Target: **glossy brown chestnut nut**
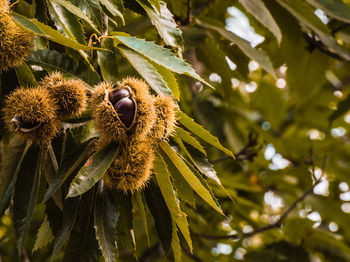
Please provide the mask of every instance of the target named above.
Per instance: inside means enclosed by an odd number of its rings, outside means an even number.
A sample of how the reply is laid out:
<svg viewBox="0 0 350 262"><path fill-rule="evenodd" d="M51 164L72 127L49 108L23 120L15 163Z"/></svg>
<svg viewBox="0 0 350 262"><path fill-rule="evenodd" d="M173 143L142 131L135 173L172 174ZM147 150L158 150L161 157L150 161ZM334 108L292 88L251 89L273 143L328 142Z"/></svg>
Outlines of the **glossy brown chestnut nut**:
<svg viewBox="0 0 350 262"><path fill-rule="evenodd" d="M133 123L135 116L136 111L136 107L135 103L133 99L128 97L125 97L123 98L114 104L114 108L118 114L119 118L128 129Z"/></svg>
<svg viewBox="0 0 350 262"><path fill-rule="evenodd" d="M129 90L122 88L124 89L118 89L114 90L110 93L109 94L109 100L113 105L120 100L125 97L131 96L130 95L130 94Z"/></svg>

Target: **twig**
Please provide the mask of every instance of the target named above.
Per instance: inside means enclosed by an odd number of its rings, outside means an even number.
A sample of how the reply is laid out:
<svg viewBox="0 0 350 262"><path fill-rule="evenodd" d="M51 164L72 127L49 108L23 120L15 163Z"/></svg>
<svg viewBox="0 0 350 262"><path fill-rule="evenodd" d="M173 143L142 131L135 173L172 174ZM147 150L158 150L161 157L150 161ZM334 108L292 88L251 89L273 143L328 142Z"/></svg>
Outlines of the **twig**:
<svg viewBox="0 0 350 262"><path fill-rule="evenodd" d="M184 245L180 243L182 249L188 257L192 259L194 261L199 262L203 262L203 260L196 255L190 252L187 248L183 246Z"/></svg>
<svg viewBox="0 0 350 262"><path fill-rule="evenodd" d="M214 0L208 0L200 6L195 10L194 9L193 15L196 16L200 15L200 13L202 13L205 9L206 8L210 5L216 1Z"/></svg>
<svg viewBox="0 0 350 262"><path fill-rule="evenodd" d="M343 24L331 30L331 34L334 36L338 31L340 31L350 25L350 24L346 23Z"/></svg>
<svg viewBox="0 0 350 262"><path fill-rule="evenodd" d="M258 152L263 146L261 145L258 149L254 150L251 149L256 146L258 144L257 141L257 137L250 133L248 138L248 142L239 152L235 154L236 160L241 161L246 160L253 161L254 157L257 156ZM212 164L214 164L219 163L227 160L234 159L230 156L223 156L209 162Z"/></svg>
<svg viewBox="0 0 350 262"><path fill-rule="evenodd" d="M209 239L242 239L249 238L259 233L275 228L279 228L281 227L283 222L288 216L297 206L298 204L304 200L308 196L313 193L314 188L320 183L323 177L324 173L328 160L328 156L325 156L322 168L322 172L320 177L316 180L312 187L307 190L283 213L277 221L273 223L254 230L250 232L241 234L227 235L212 235L197 233L192 232L192 234Z"/></svg>
<svg viewBox="0 0 350 262"><path fill-rule="evenodd" d="M161 245L159 241L152 246L147 249L141 256L139 260L139 262L142 262L153 261L161 257Z"/></svg>
<svg viewBox="0 0 350 262"><path fill-rule="evenodd" d="M107 15L103 15L103 32L102 36L107 36L108 34L108 17Z"/></svg>
<svg viewBox="0 0 350 262"><path fill-rule="evenodd" d="M322 42L322 41L315 39L315 38L313 35L312 37L305 33L303 35L305 40L307 41L309 45L308 49L310 53L316 48L322 52L326 54L331 57L341 61L348 61L336 53L333 52L328 49Z"/></svg>
<svg viewBox="0 0 350 262"><path fill-rule="evenodd" d="M192 21L192 16L191 12L192 8L192 2L193 1L189 0L187 2L187 17L185 22L187 23L185 24L190 24Z"/></svg>

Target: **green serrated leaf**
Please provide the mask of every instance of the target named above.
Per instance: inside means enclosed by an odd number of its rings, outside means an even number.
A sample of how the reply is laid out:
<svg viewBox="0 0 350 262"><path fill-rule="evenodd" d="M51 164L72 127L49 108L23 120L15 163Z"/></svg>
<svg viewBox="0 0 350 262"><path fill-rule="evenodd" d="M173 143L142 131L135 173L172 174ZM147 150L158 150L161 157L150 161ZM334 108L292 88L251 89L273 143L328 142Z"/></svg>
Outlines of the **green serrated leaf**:
<svg viewBox="0 0 350 262"><path fill-rule="evenodd" d="M20 86L25 87L33 87L38 86L38 84L32 72L28 66L24 61L20 66L16 67L15 68L16 73Z"/></svg>
<svg viewBox="0 0 350 262"><path fill-rule="evenodd" d="M174 261L176 262L180 262L182 261L181 258L182 255L180 242L179 239L176 224L173 220L172 222L172 238L171 245L174 257Z"/></svg>
<svg viewBox="0 0 350 262"><path fill-rule="evenodd" d="M13 192L13 188L16 183L19 171L20 171L24 158L26 155L32 144L33 143L23 143L18 137L14 137L7 146L4 146L4 153L2 161L3 165L1 169L0 177L1 181L0 186L0 198L1 202L0 209L0 216L2 216L5 211L7 207Z"/></svg>
<svg viewBox="0 0 350 262"><path fill-rule="evenodd" d="M82 194L86 192L90 189L100 180L107 170L118 153L118 145L114 144L110 144L99 151L92 155L92 164L88 160L85 165L81 168L76 176L73 180L71 184L68 192L67 197L74 197Z"/></svg>
<svg viewBox="0 0 350 262"><path fill-rule="evenodd" d="M69 37L71 39L76 40L80 43L86 45L86 42L83 29L78 17L77 17L66 9L66 8L59 4L53 1L49 1L51 2L48 2L48 7L50 11L50 15L52 19L55 23L57 30L58 30Z"/></svg>
<svg viewBox="0 0 350 262"><path fill-rule="evenodd" d="M171 93L162 77L152 65L148 60L141 55L131 49L127 47L121 46L119 45L118 47L121 52L128 60L132 65L140 74L147 82L153 90L154 90L159 94L171 94Z"/></svg>
<svg viewBox="0 0 350 262"><path fill-rule="evenodd" d="M296 19L316 33L324 44L333 50L339 55L345 59L345 60L350 61L350 54L338 45L337 41L330 35L330 31L327 26L322 23L320 19L315 15L313 9L306 1L300 0L277 0L278 3L293 15Z"/></svg>
<svg viewBox="0 0 350 262"><path fill-rule="evenodd" d="M118 16L122 21L124 25L125 23L123 13L124 11L123 0L100 0L100 1L113 16Z"/></svg>
<svg viewBox="0 0 350 262"><path fill-rule="evenodd" d="M69 236L62 261L98 261L99 256L100 256L98 244L94 228L94 210L95 196L96 186L94 189L89 191L85 194L80 197L75 198L66 200L80 199L79 209L72 229Z"/></svg>
<svg viewBox="0 0 350 262"><path fill-rule="evenodd" d="M48 221L46 215L45 218L38 231L34 246L32 252L32 253L44 247L45 247L54 240L54 236L51 229L49 221Z"/></svg>
<svg viewBox="0 0 350 262"><path fill-rule="evenodd" d="M123 44L156 63L176 73L181 74L185 74L194 78L200 81L213 88L213 87L199 76L190 65L165 48L155 44L155 43L141 39L133 37L125 36L116 32L112 34L115 41L115 45L118 46L118 44Z"/></svg>
<svg viewBox="0 0 350 262"><path fill-rule="evenodd" d="M100 78L96 71L92 71L86 64L81 62L77 64L68 56L60 53L54 50L38 50L33 52L27 59L28 64L40 66L50 72L55 71L59 71L63 73L67 74L71 76L80 78L90 85L96 84L100 82Z"/></svg>
<svg viewBox="0 0 350 262"><path fill-rule="evenodd" d="M24 244L36 203L41 173L41 152L39 153L33 146L29 151L25 159L22 167L18 175L18 179L15 186L13 209L14 227L16 232L17 246L19 256L21 256L23 251ZM36 161L36 165L33 165L33 161Z"/></svg>
<svg viewBox="0 0 350 262"><path fill-rule="evenodd" d="M189 227L187 219L187 215L183 212L181 210L177 199L170 179L170 175L167 168L166 164L159 153L156 153L156 159L154 162L154 169L156 178L161 191L165 201L172 216L173 221L175 221L177 226L178 226L192 252L193 248L192 245L192 241L190 236Z"/></svg>
<svg viewBox="0 0 350 262"><path fill-rule="evenodd" d="M52 254L54 258L55 253L56 254L60 251L61 251L64 246L69 239L72 230L78 213L80 202L80 198L75 198L73 199L66 199L64 203L63 216L63 222L60 230L55 240L54 248Z"/></svg>
<svg viewBox="0 0 350 262"><path fill-rule="evenodd" d="M148 1L152 6L154 9L160 13L161 11L160 12L161 8L160 5L160 1L158 0L148 0Z"/></svg>
<svg viewBox="0 0 350 262"><path fill-rule="evenodd" d="M174 184L177 195L181 200L189 205L195 210L196 206L193 189L191 187L186 181L181 174L177 168L169 158L163 152L159 152L162 156L166 163L169 171L170 171L172 180Z"/></svg>
<svg viewBox="0 0 350 262"><path fill-rule="evenodd" d="M171 90L172 95L174 96L176 100L180 101L180 89L178 85L177 80L173 73L170 70L155 63L152 63L152 64L157 71L161 76L166 83L167 87Z"/></svg>
<svg viewBox="0 0 350 262"><path fill-rule="evenodd" d="M70 12L81 19L88 23L97 33L101 34L101 33L95 25L84 12L83 12L76 6L71 3L71 2L63 0L51 0L51 2L55 2L61 5L67 9Z"/></svg>
<svg viewBox="0 0 350 262"><path fill-rule="evenodd" d="M220 208L213 199L209 191L204 187L200 181L193 173L190 169L182 159L167 143L163 141L163 142L160 143L160 146L177 168L187 182L200 197L219 213L223 215L224 215L221 209Z"/></svg>
<svg viewBox="0 0 350 262"><path fill-rule="evenodd" d="M73 151L72 155L66 156L66 160L63 163L62 167L58 171L56 177L52 182L47 191L44 197L43 203L52 197L74 171L78 169L91 155L95 146L94 141L90 141L88 140L75 150Z"/></svg>
<svg viewBox="0 0 350 262"><path fill-rule="evenodd" d="M103 30L102 22L101 7L98 0L83 0L85 1L77 0L71 0L72 3L76 6L89 17L92 22L96 25L100 32L101 31Z"/></svg>
<svg viewBox="0 0 350 262"><path fill-rule="evenodd" d="M146 214L145 207L142 199L142 195L140 191L136 191L133 195L135 198L139 213L142 219L141 219L143 224L143 228L144 228L148 243L148 247L150 247L150 239L149 235L147 219Z"/></svg>
<svg viewBox="0 0 350 262"><path fill-rule="evenodd" d="M180 138L183 141L197 149L201 152L206 156L206 152L202 145L193 137L192 137L190 133L180 127L177 127L176 130L176 137Z"/></svg>
<svg viewBox="0 0 350 262"><path fill-rule="evenodd" d="M149 1L143 0L136 0L144 9L147 13L152 23L157 29L159 33L164 40L166 44L175 48L179 50L179 54L181 54L184 48L184 43L182 37L182 33L175 22L172 14L168 9L163 1L158 2L161 11L158 11L150 5Z"/></svg>
<svg viewBox="0 0 350 262"><path fill-rule="evenodd" d="M122 192L118 191L114 191L115 199L116 197L116 202L120 215L117 226L118 242L121 248L125 248L135 255L136 260L138 260L136 256L136 243L133 226L132 201L130 192L126 194Z"/></svg>
<svg viewBox="0 0 350 262"><path fill-rule="evenodd" d="M18 14L12 13L11 14L11 15L14 20L17 24L33 34L40 36L57 43L77 50L104 50L96 47L92 47L78 43L78 42L68 38L58 31L42 23L35 19L29 19L25 17Z"/></svg>
<svg viewBox="0 0 350 262"><path fill-rule="evenodd" d="M104 187L102 182L100 182L97 192L95 201L94 216L94 225L96 232L96 236L101 250L104 258L106 262L113 262L116 257L116 242L117 232L116 228L119 215L116 205L112 196L108 189Z"/></svg>
<svg viewBox="0 0 350 262"><path fill-rule="evenodd" d="M259 0L257 0L253 2L249 0L239 0L239 1L250 14L251 14L262 24L269 30L273 33L279 43L281 43L282 38L282 34L278 25L267 8L266 7L263 1Z"/></svg>
<svg viewBox="0 0 350 262"><path fill-rule="evenodd" d="M159 188L155 184L151 182L146 188L144 192L146 199L147 204L155 222L155 226L164 251L167 253L171 247L172 225L171 215L166 204L162 194Z"/></svg>
<svg viewBox="0 0 350 262"><path fill-rule="evenodd" d="M116 82L121 79L120 78L118 72L118 64L113 49L114 48L113 44L113 40L109 39L105 39L101 44L101 47L111 50L114 53L102 51L97 51L97 58L98 64L101 70L102 75L104 80L108 82Z"/></svg>
<svg viewBox="0 0 350 262"><path fill-rule="evenodd" d="M223 146L222 146L217 137L216 137L211 134L201 126L198 124L194 122L194 120L189 117L184 113L180 111L177 111L178 121L193 133L208 143L222 151L228 155L235 159L235 155L229 150Z"/></svg>
<svg viewBox="0 0 350 262"><path fill-rule="evenodd" d="M246 56L260 64L261 67L275 78L277 78L275 71L271 62L268 56L264 52L259 50L252 47L249 42L241 38L235 34L231 32L226 30L223 26L219 26L218 22L216 20L206 19L200 19L202 20L197 19L195 20L198 25L208 29L215 30L225 38L230 41L234 43L244 52Z"/></svg>

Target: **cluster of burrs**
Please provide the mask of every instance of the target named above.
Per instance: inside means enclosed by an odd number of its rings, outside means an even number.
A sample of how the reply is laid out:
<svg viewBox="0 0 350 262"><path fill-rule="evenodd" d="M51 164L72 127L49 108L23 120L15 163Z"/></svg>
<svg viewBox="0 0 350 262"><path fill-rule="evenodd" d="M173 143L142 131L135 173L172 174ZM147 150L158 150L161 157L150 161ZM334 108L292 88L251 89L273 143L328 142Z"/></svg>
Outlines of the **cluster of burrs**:
<svg viewBox="0 0 350 262"><path fill-rule="evenodd" d="M148 85L144 81L134 78L127 78L117 85L104 82L94 87L94 91L90 98L92 113L96 129L100 134L95 150L99 150L111 143L119 144L119 153L113 161L103 178L107 187L119 189L125 192L139 190L145 186L151 175L154 157L154 146L160 141L168 138L174 131L176 123L175 112L176 104L170 96L155 96L150 93ZM62 119L77 117L86 109L87 103L86 87L83 81L75 79L66 79L59 73L52 73L39 82L39 86L34 88L19 88L9 95L5 100L3 111L5 122L9 130L18 134L27 141L31 141L38 146L47 147L55 136L60 132Z"/></svg>
<svg viewBox="0 0 350 262"><path fill-rule="evenodd" d="M91 102L96 128L100 135L98 146L101 148L110 143L117 143L120 147L120 152L114 160L104 177L105 184L112 188L116 188L125 192L139 190L143 188L149 180L153 166L154 154L154 146L160 141L168 138L174 131L176 123L175 111L176 105L171 96L154 96L150 94L148 85L144 81L134 78L127 78L117 85L106 83L102 83L94 88L95 92L91 97Z"/></svg>
<svg viewBox="0 0 350 262"><path fill-rule="evenodd" d="M59 73L54 73L47 76L40 82L38 87L30 88L26 88L20 87L5 98L3 111L5 124L9 130L18 134L25 140L30 141L39 146L47 146L60 131L60 123L63 118L69 118L78 116L86 109L87 103L86 87L83 81L76 79L66 79Z"/></svg>

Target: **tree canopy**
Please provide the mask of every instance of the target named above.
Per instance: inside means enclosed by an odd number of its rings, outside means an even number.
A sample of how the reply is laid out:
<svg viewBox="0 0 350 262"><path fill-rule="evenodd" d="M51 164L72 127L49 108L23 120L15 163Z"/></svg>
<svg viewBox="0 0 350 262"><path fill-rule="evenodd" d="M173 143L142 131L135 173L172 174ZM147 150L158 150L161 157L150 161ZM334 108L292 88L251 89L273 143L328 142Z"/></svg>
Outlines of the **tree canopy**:
<svg viewBox="0 0 350 262"><path fill-rule="evenodd" d="M350 114L350 0L253 0L22 0L9 2L0 0L0 169L0 261L95 261L350 261L350 176L350 141L349 136ZM104 133L103 128L116 128L107 116L108 112L97 101L117 110L117 103L112 102L110 87L124 86L124 91L115 95L128 97L130 126L122 119L122 133ZM129 176L149 174L139 187L111 187L106 177L112 168L117 173L124 168ZM87 101L73 108L58 103L66 95L54 89L43 91L42 85L55 85L59 82L79 88L74 99ZM133 90L134 77L143 79L150 91ZM163 109L153 101L171 96ZM49 107L37 114L32 102ZM32 121L26 126L20 126L26 113ZM141 144L132 141L134 134L144 137ZM157 126L160 137L149 141ZM176 126L170 116L176 113ZM41 131L44 125L52 128Z"/></svg>

